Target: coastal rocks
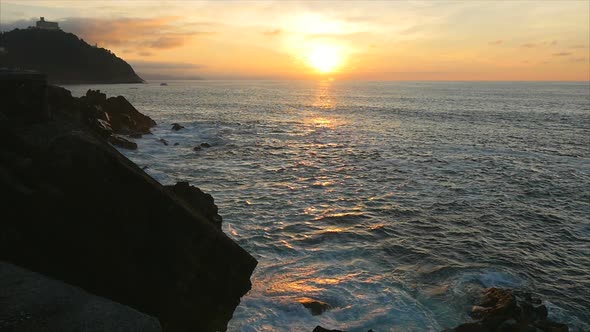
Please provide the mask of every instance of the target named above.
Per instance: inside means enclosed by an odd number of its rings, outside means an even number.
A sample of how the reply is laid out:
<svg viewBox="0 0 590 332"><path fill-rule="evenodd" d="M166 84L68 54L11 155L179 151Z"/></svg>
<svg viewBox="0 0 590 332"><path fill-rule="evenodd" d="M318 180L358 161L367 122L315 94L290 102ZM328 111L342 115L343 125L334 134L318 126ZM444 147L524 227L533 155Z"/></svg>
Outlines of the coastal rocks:
<svg viewBox="0 0 590 332"><path fill-rule="evenodd" d="M446 330L443 332L485 332L489 331L508 332L526 332L530 331L535 332L541 331L546 332L565 332L569 331L568 327L564 324L558 323L551 321L547 318L548 312L547 308L543 305L541 299L533 298L530 293L514 290L495 288L490 288L484 291L482 302L472 308L471 316L479 321L463 324L453 329Z"/></svg>
<svg viewBox="0 0 590 332"><path fill-rule="evenodd" d="M88 90L85 96L79 98L80 107L93 110L93 112L88 112L87 116L91 119L98 118L108 122L113 130L114 133L124 135L132 135L151 134L150 128L156 125L156 122L149 117L141 113L122 96L106 98L106 94L100 92L100 90Z"/></svg>
<svg viewBox="0 0 590 332"><path fill-rule="evenodd" d="M168 146L168 141L162 138L161 137L158 141L163 144L163 145Z"/></svg>
<svg viewBox="0 0 590 332"><path fill-rule="evenodd" d="M185 128L185 127L177 123L173 123L171 129L175 131L178 131Z"/></svg>
<svg viewBox="0 0 590 332"><path fill-rule="evenodd" d="M306 308L310 310L310 311L314 316L319 315L328 310L332 307L328 304L323 302L310 299L306 298L303 299L298 300L298 302Z"/></svg>
<svg viewBox="0 0 590 332"><path fill-rule="evenodd" d="M70 107L53 109L52 120L45 119L40 112L30 114L36 118L35 123L23 120L16 115L29 112L26 108L0 109L0 187L3 193L3 213L0 219L0 259L81 288L88 292L122 304L158 318L164 331L224 331L240 299L251 287L250 276L256 265L256 260L220 230L218 226L206 218L214 213L213 199L203 198L203 202L211 203L203 213L195 213L190 206L157 182L114 148L95 130L89 127L81 108L90 103L74 100ZM0 98L9 105L19 105L10 101L13 96L0 89ZM101 102L102 96L90 96ZM0 313L1 318L6 308L1 306ZM47 308L59 308L48 303Z"/></svg>
<svg viewBox="0 0 590 332"><path fill-rule="evenodd" d="M218 207L214 204L214 200L212 196L201 191L198 187L192 186L187 182L179 182L174 185L165 186L166 189L184 202L194 212L203 217L221 231L222 218L218 213Z"/></svg>
<svg viewBox="0 0 590 332"><path fill-rule="evenodd" d="M200 146L204 148L209 148L212 146L208 143L204 142L205 143L201 143Z"/></svg>

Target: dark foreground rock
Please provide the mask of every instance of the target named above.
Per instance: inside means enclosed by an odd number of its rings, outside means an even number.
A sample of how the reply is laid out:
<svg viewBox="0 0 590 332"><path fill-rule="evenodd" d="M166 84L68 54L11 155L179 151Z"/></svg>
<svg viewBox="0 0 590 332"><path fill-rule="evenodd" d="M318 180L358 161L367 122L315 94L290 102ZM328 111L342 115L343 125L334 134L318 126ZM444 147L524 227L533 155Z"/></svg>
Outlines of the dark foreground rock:
<svg viewBox="0 0 590 332"><path fill-rule="evenodd" d="M532 297L531 293L514 290L494 288L489 288L484 292L482 302L472 308L471 316L478 321L463 324L453 329L444 330L444 332L524 332L530 331L535 332L541 331L546 332L565 332L569 331L567 325L551 321L547 317L548 311L540 299Z"/></svg>
<svg viewBox="0 0 590 332"><path fill-rule="evenodd" d="M0 262L0 315L0 331L25 332L43 331L48 332L94 332L117 331L142 332L162 332L159 321L155 318L123 305L88 293L81 289L4 262Z"/></svg>
<svg viewBox="0 0 590 332"><path fill-rule="evenodd" d="M64 106L36 99L47 95L22 89L23 85L3 82L0 99L12 108L0 107L0 187L3 197L0 224L0 259L79 287L91 293L123 304L158 318L164 331L224 331L240 299L251 287L249 277L258 262L208 220L154 180L110 145L97 131L90 129L85 117L85 108L76 109L76 103ZM30 89L43 89L43 84L36 84Z"/></svg>

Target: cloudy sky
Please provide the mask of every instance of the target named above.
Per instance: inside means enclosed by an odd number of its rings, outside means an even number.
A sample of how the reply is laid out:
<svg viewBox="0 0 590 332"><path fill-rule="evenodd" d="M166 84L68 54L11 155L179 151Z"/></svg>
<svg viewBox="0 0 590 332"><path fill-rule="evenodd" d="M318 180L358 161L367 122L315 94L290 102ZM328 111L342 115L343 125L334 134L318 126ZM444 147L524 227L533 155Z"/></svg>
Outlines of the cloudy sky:
<svg viewBox="0 0 590 332"><path fill-rule="evenodd" d="M136 0L70 1L1 0L1 29L26 28L43 15L47 20L59 22L63 30L74 33L92 44L107 48L132 64L137 71L148 78L168 77L241 78L278 78L295 79L328 76L341 79L388 80L590 80L590 1L378 1L142 1Z"/></svg>

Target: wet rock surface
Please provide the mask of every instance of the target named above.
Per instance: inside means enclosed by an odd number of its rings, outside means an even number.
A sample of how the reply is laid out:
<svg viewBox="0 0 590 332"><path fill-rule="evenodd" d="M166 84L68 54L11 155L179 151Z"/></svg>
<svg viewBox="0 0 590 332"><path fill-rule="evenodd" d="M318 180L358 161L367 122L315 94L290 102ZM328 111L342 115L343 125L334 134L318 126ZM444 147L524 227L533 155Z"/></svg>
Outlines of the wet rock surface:
<svg viewBox="0 0 590 332"><path fill-rule="evenodd" d="M258 262L224 234L216 225L154 180L110 145L88 119L108 121L115 132L117 127L98 105L106 102L102 94L90 93L86 102L68 96L60 87L55 89L52 96L60 103L46 103L52 114L31 121L14 115L27 109L0 110L0 187L5 198L0 226L0 259L81 288L88 292L128 306L158 318L164 331L224 331L240 299L251 288L250 275ZM210 216L214 208L209 205L204 214ZM0 91L3 101L12 98ZM119 100L113 104L126 105Z"/></svg>
<svg viewBox="0 0 590 332"><path fill-rule="evenodd" d="M567 325L551 321L548 317L548 312L547 308L540 299L533 297L531 293L515 290L495 288L490 288L484 291L482 302L472 308L471 316L477 321L460 325L452 329L443 330L446 332L516 332L526 332L530 331L535 332L541 331L548 332L565 332L569 331Z"/></svg>

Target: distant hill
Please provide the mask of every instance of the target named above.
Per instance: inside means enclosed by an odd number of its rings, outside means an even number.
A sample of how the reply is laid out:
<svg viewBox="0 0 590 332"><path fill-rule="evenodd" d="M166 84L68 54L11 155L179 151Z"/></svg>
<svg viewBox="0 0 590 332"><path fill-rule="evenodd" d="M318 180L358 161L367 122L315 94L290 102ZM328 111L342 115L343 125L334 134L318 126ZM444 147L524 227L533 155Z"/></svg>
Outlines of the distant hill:
<svg viewBox="0 0 590 332"><path fill-rule="evenodd" d="M47 30L46 29L17 29L0 34L0 45L5 47L5 52L0 55L0 67L31 69L46 73L50 82L66 84L87 83L142 83L143 81L135 72L129 64L107 49L92 46L72 33L67 33L60 30Z"/></svg>

